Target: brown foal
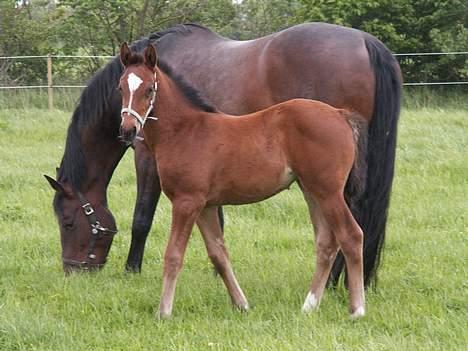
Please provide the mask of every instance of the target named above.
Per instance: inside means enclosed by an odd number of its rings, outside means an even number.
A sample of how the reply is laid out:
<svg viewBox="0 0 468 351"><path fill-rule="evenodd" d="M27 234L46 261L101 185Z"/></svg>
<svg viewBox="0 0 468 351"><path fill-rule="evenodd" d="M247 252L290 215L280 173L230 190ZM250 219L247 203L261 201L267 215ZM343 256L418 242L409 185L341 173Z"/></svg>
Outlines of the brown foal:
<svg viewBox="0 0 468 351"><path fill-rule="evenodd" d="M157 65L156 49L150 44L142 55L132 53L125 42L121 48L120 58L125 68L120 81L122 96L122 113L121 138L131 143L142 127L146 143L154 154L162 188L172 204L172 226L164 258L163 285L158 316L163 319L171 316L177 277L182 267L185 250L194 224L198 225L203 237L209 257L222 278L234 305L243 310L248 310L248 302L235 277L224 241L217 213L219 205L252 203L266 199L287 188L294 182L298 182L309 208L315 234L317 263L310 289L302 309L306 312L316 309L319 305L335 255L340 247L345 256L349 277L350 312L352 317L362 317L365 312L362 247L363 233L350 211L344 198L344 188L348 177L362 177L360 184L365 184L365 159L366 124L358 115L317 101L301 99L291 100L245 116L232 116L221 113L210 106L180 77L174 76L169 67L161 62Z"/></svg>

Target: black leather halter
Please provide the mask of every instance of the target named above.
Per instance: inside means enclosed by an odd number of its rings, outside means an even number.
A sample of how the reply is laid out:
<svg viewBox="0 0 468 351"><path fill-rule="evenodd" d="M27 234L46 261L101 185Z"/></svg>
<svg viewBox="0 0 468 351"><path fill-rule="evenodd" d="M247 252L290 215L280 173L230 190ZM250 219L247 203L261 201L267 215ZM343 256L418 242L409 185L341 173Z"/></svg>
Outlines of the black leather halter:
<svg viewBox="0 0 468 351"><path fill-rule="evenodd" d="M97 268L104 266L105 262L101 263L95 263L89 260L96 260L96 255L94 252L96 241L103 238L104 236L109 235L114 236L118 231L103 227L97 219L95 211L91 204L84 196L80 191L75 192L90 226L91 230L91 236L88 248L87 259L86 261L79 261L63 258L63 262L66 264L84 269L89 269L90 267Z"/></svg>

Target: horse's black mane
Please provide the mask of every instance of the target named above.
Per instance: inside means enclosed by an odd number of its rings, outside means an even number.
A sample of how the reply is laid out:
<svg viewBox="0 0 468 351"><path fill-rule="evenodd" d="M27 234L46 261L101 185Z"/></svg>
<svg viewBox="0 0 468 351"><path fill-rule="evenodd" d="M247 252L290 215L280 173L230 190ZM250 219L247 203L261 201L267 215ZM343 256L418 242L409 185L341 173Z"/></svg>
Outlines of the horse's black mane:
<svg viewBox="0 0 468 351"><path fill-rule="evenodd" d="M115 94L123 68L118 57L116 57L102 69L93 76L82 93L72 117L68 130L64 155L57 176L58 181L66 181L76 190L80 189L87 174L86 163L81 138L86 128L99 126L102 134L112 134L117 137L119 112L120 106ZM206 27L192 23L173 26L163 31L156 32L135 42L131 46L132 51L141 52L147 47L149 42L157 44L160 39L169 34L188 35L196 28L209 31ZM200 95L197 91L180 76L174 73L168 64L160 62L158 66L175 81L191 102L205 111L216 111ZM110 119L110 123L103 123L106 116Z"/></svg>

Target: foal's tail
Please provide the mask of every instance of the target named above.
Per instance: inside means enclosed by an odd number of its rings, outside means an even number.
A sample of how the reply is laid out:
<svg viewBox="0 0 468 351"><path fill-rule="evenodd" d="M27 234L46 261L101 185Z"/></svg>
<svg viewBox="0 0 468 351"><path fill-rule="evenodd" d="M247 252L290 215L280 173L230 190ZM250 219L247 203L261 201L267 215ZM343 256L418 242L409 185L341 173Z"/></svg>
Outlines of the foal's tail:
<svg viewBox="0 0 468 351"><path fill-rule="evenodd" d="M355 213L358 206L358 201L365 191L367 178L367 161L366 157L367 153L368 135L368 123L362 116L356 113L351 113L346 119L352 130L355 144L355 156L354 163L349 175L345 190L345 199L352 213Z"/></svg>

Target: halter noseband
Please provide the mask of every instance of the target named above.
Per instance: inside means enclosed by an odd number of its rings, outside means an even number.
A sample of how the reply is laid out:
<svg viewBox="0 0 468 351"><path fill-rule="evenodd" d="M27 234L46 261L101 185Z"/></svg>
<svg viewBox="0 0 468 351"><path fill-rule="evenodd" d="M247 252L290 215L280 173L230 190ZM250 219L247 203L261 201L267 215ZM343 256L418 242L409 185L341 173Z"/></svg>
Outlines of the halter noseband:
<svg viewBox="0 0 468 351"><path fill-rule="evenodd" d="M143 118L139 113L135 111L132 107L133 93L130 97L129 103L128 107L123 107L121 110L121 116L123 121L123 113L127 113L131 116L134 117L139 124L141 129L143 128L146 121L148 119L158 120L158 118L156 117L149 116L154 107L154 102L155 102L158 85L156 77L156 72L154 75L154 89L149 106Z"/></svg>
<svg viewBox="0 0 468 351"><path fill-rule="evenodd" d="M103 227L97 219L94 209L88 200L84 196L81 192L77 191L76 194L81 205L81 207L90 225L91 229L91 237L88 248L87 258L91 260L96 259L96 255L94 252L96 241L103 238L104 236L109 235L114 236L118 231ZM63 258L62 261L67 264L78 267L84 269L88 269L91 267L100 267L104 266L105 262L99 264L97 263L89 262L88 260L84 261L79 261Z"/></svg>

